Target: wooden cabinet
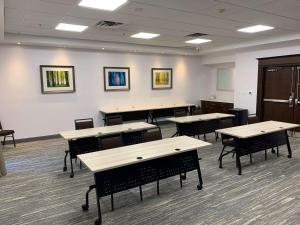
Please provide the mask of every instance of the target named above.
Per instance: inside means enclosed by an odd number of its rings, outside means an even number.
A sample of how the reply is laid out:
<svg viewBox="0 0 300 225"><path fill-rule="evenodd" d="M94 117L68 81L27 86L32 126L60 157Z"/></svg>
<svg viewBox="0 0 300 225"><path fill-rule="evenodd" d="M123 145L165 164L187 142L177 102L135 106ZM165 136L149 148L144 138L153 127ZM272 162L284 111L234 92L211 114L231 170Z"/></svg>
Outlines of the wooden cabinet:
<svg viewBox="0 0 300 225"><path fill-rule="evenodd" d="M229 109L233 108L233 103L225 102L213 101L212 99L211 101L207 100L201 100L201 106L203 113L217 113L215 112L222 113L229 113L228 110Z"/></svg>

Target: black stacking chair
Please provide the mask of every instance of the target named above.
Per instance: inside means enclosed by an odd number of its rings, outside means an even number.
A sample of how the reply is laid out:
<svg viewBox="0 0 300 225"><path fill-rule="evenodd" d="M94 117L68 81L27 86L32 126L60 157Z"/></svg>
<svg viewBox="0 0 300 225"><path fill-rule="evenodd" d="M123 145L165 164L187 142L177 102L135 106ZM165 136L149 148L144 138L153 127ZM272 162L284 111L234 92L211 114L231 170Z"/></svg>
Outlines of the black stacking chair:
<svg viewBox="0 0 300 225"><path fill-rule="evenodd" d="M84 119L77 119L73 122L75 122L75 129L77 130L90 128L94 128L94 125L93 118L88 118Z"/></svg>
<svg viewBox="0 0 300 225"><path fill-rule="evenodd" d="M115 148L121 147L125 144L123 144L123 139L122 135L117 135L115 136L110 136L100 137L99 140L99 144L100 150L112 149ZM114 208L114 203L113 194L111 194L111 209L113 212Z"/></svg>
<svg viewBox="0 0 300 225"><path fill-rule="evenodd" d="M187 110L185 109L175 109L174 112L174 117L182 117L187 116Z"/></svg>
<svg viewBox="0 0 300 225"><path fill-rule="evenodd" d="M13 141L14 147L16 147L14 136L15 131L13 130L4 130L1 124L1 121L0 124L0 137L3 137L4 138L2 143L4 147L6 139L6 137L11 137Z"/></svg>
<svg viewBox="0 0 300 225"><path fill-rule="evenodd" d="M219 157L219 168L222 168L222 159L224 156L229 154L232 153L232 157L234 157L235 153L235 145L234 138L231 136L223 134L221 134L221 138L223 147L221 153ZM236 126L234 124L234 121L231 119L225 119L220 121L220 129L228 128ZM252 154L250 154L250 163L252 163ZM229 147L232 149L229 151L224 150L228 147Z"/></svg>
<svg viewBox="0 0 300 225"><path fill-rule="evenodd" d="M122 135L112 135L108 136L100 137L98 141L99 141L99 145L100 151L109 149L116 148L124 146L123 142L123 138ZM89 194L91 191L92 190L96 188L96 185L93 185L89 186L89 189L86 193L86 203L82 205L82 209L85 211L89 209ZM112 212L114 209L114 205L113 194L111 194L111 206Z"/></svg>
<svg viewBox="0 0 300 225"><path fill-rule="evenodd" d="M175 109L174 112L174 117L182 117L187 116L187 110L185 109ZM171 136L174 137L179 135L178 129L179 131L178 126L178 124L176 124L177 129L176 133Z"/></svg>
<svg viewBox="0 0 300 225"><path fill-rule="evenodd" d="M91 149L96 150L98 149L98 143L96 138L92 137L90 138L86 138L77 140L75 146L73 146L74 149L65 150L64 164L63 171L67 171L67 167L66 160L69 153L71 153L70 154L71 173L70 178L74 177L73 167L73 163L72 159L76 158L75 159L75 162L77 162L77 154L84 153L91 151ZM94 128L94 125L93 118L86 118L84 119L78 119L74 120L75 128L77 130L83 129ZM80 168L82 168L82 164L80 161Z"/></svg>
<svg viewBox="0 0 300 225"><path fill-rule="evenodd" d="M105 124L107 126L118 125L123 123L123 120L121 115L108 115L107 117L106 115Z"/></svg>
<svg viewBox="0 0 300 225"><path fill-rule="evenodd" d="M191 113L191 115L199 115L203 114L203 112L201 108L199 107L197 108L192 108Z"/></svg>

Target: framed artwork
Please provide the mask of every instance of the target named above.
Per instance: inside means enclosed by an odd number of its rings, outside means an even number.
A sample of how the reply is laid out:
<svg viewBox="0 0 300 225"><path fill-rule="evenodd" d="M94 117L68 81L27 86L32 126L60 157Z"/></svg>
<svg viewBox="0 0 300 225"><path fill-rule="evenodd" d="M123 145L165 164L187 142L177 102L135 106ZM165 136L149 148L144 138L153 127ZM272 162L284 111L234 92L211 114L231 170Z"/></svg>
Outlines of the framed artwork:
<svg viewBox="0 0 300 225"><path fill-rule="evenodd" d="M58 66L46 65L42 65L40 66L41 86L41 90L43 94L47 94L66 93L71 93L75 92L75 77L74 66Z"/></svg>
<svg viewBox="0 0 300 225"><path fill-rule="evenodd" d="M130 89L130 68L128 67L104 67L104 90L107 91L129 91Z"/></svg>
<svg viewBox="0 0 300 225"><path fill-rule="evenodd" d="M152 68L152 89L172 89L172 68Z"/></svg>

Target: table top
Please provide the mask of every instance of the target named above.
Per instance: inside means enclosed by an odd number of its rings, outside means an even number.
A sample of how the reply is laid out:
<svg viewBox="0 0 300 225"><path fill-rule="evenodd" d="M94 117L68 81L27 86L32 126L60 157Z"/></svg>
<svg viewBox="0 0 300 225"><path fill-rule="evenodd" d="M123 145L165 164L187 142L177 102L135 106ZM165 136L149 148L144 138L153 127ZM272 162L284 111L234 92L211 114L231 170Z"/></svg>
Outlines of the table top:
<svg viewBox="0 0 300 225"><path fill-rule="evenodd" d="M154 128L157 126L155 125L143 122L135 122L133 123L127 123L118 125L99 127L91 128L78 130L64 131L59 133L64 139L68 140L72 140L89 137L96 137L108 135L113 134L128 132L137 131Z"/></svg>
<svg viewBox="0 0 300 225"><path fill-rule="evenodd" d="M229 135L235 137L244 139L247 138L258 136L265 134L270 133L292 129L299 127L300 125L296 124L282 122L276 121L267 121L265 122L261 122L248 125L239 126L230 128L216 130L216 132L223 134Z"/></svg>
<svg viewBox="0 0 300 225"><path fill-rule="evenodd" d="M155 110L160 109L164 109L182 107L188 107L193 106L196 104L184 103L175 103L173 104L166 104L148 105L131 106L121 107L109 108L103 109L99 109L99 111L105 114L118 113L130 112L139 111Z"/></svg>
<svg viewBox="0 0 300 225"><path fill-rule="evenodd" d="M172 155L190 151L199 148L207 146L212 144L197 139L185 136L181 136L173 138L168 138L160 140L127 146L111 149L78 155L79 159L83 163L94 173L108 170L141 162ZM142 157L142 159L138 159L138 157ZM179 151L174 149L181 149Z"/></svg>
<svg viewBox="0 0 300 225"><path fill-rule="evenodd" d="M218 119L222 119L234 117L234 115L233 114L215 113L208 113L210 114L192 115L192 116L174 117L166 118L167 121L169 121L177 123L190 123L198 121L205 121Z"/></svg>

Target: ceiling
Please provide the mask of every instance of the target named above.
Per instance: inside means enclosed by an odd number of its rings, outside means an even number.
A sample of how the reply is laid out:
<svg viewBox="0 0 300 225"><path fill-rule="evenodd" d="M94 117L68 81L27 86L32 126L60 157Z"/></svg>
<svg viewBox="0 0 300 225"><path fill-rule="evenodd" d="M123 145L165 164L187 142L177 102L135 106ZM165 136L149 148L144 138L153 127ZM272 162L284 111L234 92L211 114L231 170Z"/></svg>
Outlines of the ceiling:
<svg viewBox="0 0 300 225"><path fill-rule="evenodd" d="M9 33L62 38L110 42L186 49L196 46L184 42L190 39L186 35L198 32L208 34L204 37L214 41L199 46L200 51L256 41L269 38L275 38L300 33L300 0L131 0L122 7L112 12L103 11L79 7L78 4L79 0L4 0L5 14L4 24L5 33ZM54 29L59 22L84 25L89 25L88 29L82 33L77 33L58 31ZM274 30L253 34L239 33L236 29L258 24L273 26ZM101 20L106 20L125 23L116 29L96 28L95 24ZM160 37L150 40L142 40L129 37L138 32L160 33Z"/></svg>

